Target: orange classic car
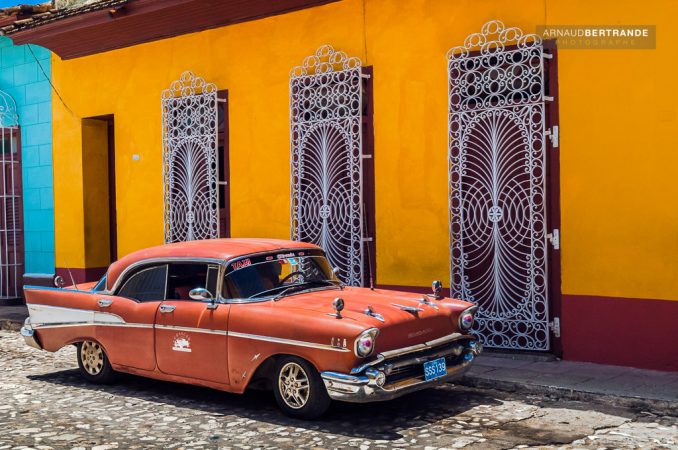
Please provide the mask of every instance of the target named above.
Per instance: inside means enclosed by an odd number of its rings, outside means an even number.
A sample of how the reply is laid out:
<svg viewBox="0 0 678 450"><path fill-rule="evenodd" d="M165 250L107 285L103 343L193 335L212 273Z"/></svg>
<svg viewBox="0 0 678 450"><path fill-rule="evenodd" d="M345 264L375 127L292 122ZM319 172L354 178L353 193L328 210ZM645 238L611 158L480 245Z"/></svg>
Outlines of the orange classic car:
<svg viewBox="0 0 678 450"><path fill-rule="evenodd" d="M65 288L61 279L56 287L25 286L25 297L30 315L21 331L28 345L53 352L69 344L77 345L77 359L83 378L94 383L109 383L118 371L164 380L199 385L241 394L247 387L272 389L279 407L288 415L314 419L326 410L332 400L359 402L386 400L462 376L482 348L470 331L476 306L469 303L440 296L440 283L434 281L434 292L428 295L344 286L337 278L320 247L307 243L264 239L223 239L170 244L137 251L113 263L99 282Z"/></svg>

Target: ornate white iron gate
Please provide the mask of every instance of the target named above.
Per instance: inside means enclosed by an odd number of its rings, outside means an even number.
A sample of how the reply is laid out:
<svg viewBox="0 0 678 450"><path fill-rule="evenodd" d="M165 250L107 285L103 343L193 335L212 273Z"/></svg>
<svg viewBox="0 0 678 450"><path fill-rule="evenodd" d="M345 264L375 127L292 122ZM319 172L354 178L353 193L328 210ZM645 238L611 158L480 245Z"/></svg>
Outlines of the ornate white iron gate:
<svg viewBox="0 0 678 450"><path fill-rule="evenodd" d="M0 197L3 201L0 205L0 299L13 299L21 297L21 278L23 274L23 249L21 169L20 148L20 133L14 100L7 94L0 91L0 184Z"/></svg>
<svg viewBox="0 0 678 450"><path fill-rule="evenodd" d="M324 249L332 265L339 269L338 277L350 285L362 285L364 276L363 240L362 151L362 104L361 61L327 45L319 48L315 54L306 58L301 66L292 69L290 82L291 110L292 209L292 239L316 243Z"/></svg>
<svg viewBox="0 0 678 450"><path fill-rule="evenodd" d="M451 295L479 304L475 329L486 346L502 348L549 350L547 290L545 117L543 45L537 35L524 35L519 28L507 28L499 20L484 24L481 32L468 36L463 46L451 49L448 54L449 86L449 155L451 242Z"/></svg>
<svg viewBox="0 0 678 450"><path fill-rule="evenodd" d="M217 238L219 231L217 152L217 89L215 84L209 83L187 71L162 94L163 160L165 243L204 239Z"/></svg>

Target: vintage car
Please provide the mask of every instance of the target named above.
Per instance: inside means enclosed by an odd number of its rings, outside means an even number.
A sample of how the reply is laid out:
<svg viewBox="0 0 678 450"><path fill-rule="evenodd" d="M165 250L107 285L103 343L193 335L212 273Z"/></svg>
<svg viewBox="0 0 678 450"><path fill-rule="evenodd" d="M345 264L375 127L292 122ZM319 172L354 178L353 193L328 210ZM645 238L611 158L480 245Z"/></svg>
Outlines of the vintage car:
<svg viewBox="0 0 678 450"><path fill-rule="evenodd" d="M320 247L307 243L264 239L221 239L170 244L134 252L113 263L99 282L68 287L25 286L25 297L30 315L21 331L28 345L53 352L69 344L77 345L77 360L83 377L92 383L109 383L118 371L163 380L193 384L241 394L247 387L272 389L279 407L288 415L314 419L327 409L332 399L350 402L383 401L462 376L482 347L469 332L476 307L469 303L440 296L440 283L434 281L434 292L429 295L345 286L337 278Z"/></svg>

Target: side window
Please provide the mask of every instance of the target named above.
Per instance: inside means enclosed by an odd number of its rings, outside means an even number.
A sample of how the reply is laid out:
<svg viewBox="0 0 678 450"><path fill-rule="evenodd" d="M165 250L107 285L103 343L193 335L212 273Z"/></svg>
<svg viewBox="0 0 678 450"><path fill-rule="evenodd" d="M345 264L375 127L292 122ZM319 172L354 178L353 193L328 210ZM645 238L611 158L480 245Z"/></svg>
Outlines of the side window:
<svg viewBox="0 0 678 450"><path fill-rule="evenodd" d="M162 265L141 270L130 277L123 285L117 293L118 296L134 299L142 302L149 301L161 301L165 299L165 291L167 279L167 265Z"/></svg>
<svg viewBox="0 0 678 450"><path fill-rule="evenodd" d="M198 263L175 263L169 265L168 292L167 299L180 300L191 300L189 294L191 290L198 288L206 288L215 298L217 284L218 266Z"/></svg>

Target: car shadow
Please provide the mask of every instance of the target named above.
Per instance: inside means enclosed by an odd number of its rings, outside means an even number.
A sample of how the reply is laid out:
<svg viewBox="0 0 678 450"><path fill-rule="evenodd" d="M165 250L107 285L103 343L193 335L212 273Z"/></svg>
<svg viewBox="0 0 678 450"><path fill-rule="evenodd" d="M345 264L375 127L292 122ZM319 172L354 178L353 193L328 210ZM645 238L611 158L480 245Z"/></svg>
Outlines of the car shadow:
<svg viewBox="0 0 678 450"><path fill-rule="evenodd" d="M440 420L453 417L479 405L495 405L501 403L494 395L477 390L446 385L413 393L391 401L360 404L335 402L325 415L315 421L307 421L290 418L282 414L276 405L271 392L249 390L242 395L228 393L207 388L161 381L122 373L113 385L92 385L83 380L77 369L70 369L27 377L32 380L138 399L168 404L181 408L188 408L216 415L246 418L281 426L290 426L355 438L392 441L406 436L405 430L436 423Z"/></svg>

